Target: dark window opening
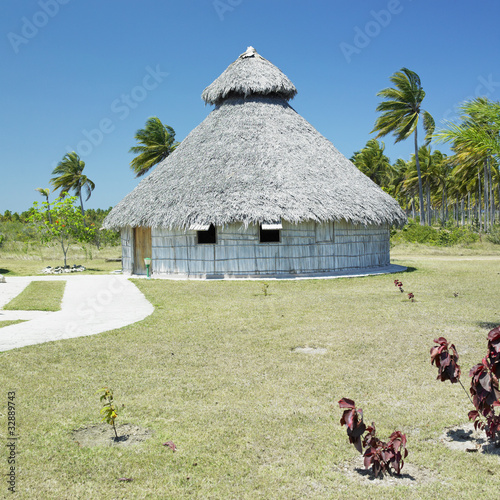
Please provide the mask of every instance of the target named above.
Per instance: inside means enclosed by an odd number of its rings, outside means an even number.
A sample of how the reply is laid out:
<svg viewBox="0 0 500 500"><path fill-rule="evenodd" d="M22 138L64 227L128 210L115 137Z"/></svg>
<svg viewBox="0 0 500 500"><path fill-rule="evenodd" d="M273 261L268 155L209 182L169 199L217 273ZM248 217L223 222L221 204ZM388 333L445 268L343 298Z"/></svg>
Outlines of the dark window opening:
<svg viewBox="0 0 500 500"><path fill-rule="evenodd" d="M215 227L212 223L207 230L203 230L197 231L197 238L198 244L215 244L216 242L216 229Z"/></svg>
<svg viewBox="0 0 500 500"><path fill-rule="evenodd" d="M260 243L279 243L280 241L280 230L278 229L263 229L262 224L260 227L259 235L260 239Z"/></svg>

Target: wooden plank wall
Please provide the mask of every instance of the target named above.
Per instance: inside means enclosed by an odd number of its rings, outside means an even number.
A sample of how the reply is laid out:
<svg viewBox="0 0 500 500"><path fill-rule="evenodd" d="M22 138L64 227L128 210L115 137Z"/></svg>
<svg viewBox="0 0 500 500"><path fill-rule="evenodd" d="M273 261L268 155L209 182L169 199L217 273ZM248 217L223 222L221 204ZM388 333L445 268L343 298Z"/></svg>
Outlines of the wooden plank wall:
<svg viewBox="0 0 500 500"><path fill-rule="evenodd" d="M252 225L245 230L242 224L232 224L223 228L217 227L217 243L201 245L196 243L196 231L172 231L161 229L152 229L152 248L153 268L155 273L189 275L201 277L207 275L231 275L248 274L253 275L283 273L313 273L355 268L362 268L386 265L389 261L389 226L356 226L344 222L317 224L311 221L295 225L284 221L280 243L259 243L258 226Z"/></svg>
<svg viewBox="0 0 500 500"><path fill-rule="evenodd" d="M144 262L145 257L151 258L152 254L152 247L151 228L147 227L135 227L133 230L133 244L134 248L133 269L133 274L143 275L147 273L146 266Z"/></svg>

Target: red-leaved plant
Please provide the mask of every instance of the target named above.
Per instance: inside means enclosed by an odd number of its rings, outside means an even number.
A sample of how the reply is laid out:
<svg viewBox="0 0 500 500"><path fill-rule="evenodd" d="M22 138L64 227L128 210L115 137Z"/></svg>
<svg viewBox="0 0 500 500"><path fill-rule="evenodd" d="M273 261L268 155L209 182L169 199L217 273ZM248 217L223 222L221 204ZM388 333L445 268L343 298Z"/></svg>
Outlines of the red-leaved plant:
<svg viewBox="0 0 500 500"><path fill-rule="evenodd" d="M460 367L457 362L459 357L454 344L449 344L445 337L440 337L434 340L435 343L440 345L432 347L430 351L431 357L431 364L435 364L438 369L438 374L437 379L443 381L448 380L452 383L459 382L460 374Z"/></svg>
<svg viewBox="0 0 500 500"><path fill-rule="evenodd" d="M484 429L489 440L495 441L498 433L500 437L500 415L495 415L495 408L500 406L500 391L499 387L500 365L500 325L490 331L488 335L488 351L487 356L470 370L471 384L470 392L472 398L468 395L475 409L468 413L469 420L473 421L475 429ZM448 380L452 383L459 382L467 393L460 380L460 368L458 364L458 354L453 344L449 344L443 336L433 341L439 345L431 348L431 364L435 363L439 370L437 378L443 381ZM496 444L500 446L500 441Z"/></svg>
<svg viewBox="0 0 500 500"><path fill-rule="evenodd" d="M403 293L404 291L403 287L403 283L401 281L396 279L395 281L394 279L394 282L395 286L399 288L400 292Z"/></svg>
<svg viewBox="0 0 500 500"><path fill-rule="evenodd" d="M371 467L375 478L380 474L389 473L392 468L396 474L399 474L404 464L404 460L408 454L406 447L406 437L403 433L396 431L391 435L388 443L383 442L377 437L374 423L367 428L363 421L363 413L361 409L356 409L354 401L343 397L339 402L339 407L345 409L340 421L341 425L346 425L349 440L364 457L364 464L366 469ZM361 436L367 431L364 437ZM365 449L364 455L363 448Z"/></svg>

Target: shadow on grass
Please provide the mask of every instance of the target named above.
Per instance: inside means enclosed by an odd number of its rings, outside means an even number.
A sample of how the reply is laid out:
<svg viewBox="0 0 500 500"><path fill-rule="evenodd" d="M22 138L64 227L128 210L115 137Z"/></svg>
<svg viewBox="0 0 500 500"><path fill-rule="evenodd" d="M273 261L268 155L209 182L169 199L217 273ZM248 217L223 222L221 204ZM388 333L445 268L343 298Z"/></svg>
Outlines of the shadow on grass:
<svg viewBox="0 0 500 500"><path fill-rule="evenodd" d="M406 479L415 482L416 478L410 474L406 473L397 474L393 473L387 473L382 476L382 475L378 478L375 477L372 471L368 469L356 468L355 471L361 476L371 481L375 481L377 480L382 481L387 478L402 479Z"/></svg>
<svg viewBox="0 0 500 500"><path fill-rule="evenodd" d="M7 269L0 268L0 274L5 275L10 273L11 271Z"/></svg>
<svg viewBox="0 0 500 500"><path fill-rule="evenodd" d="M407 268L406 272L409 273L414 272L418 270L417 268L411 266L407 266Z"/></svg>
<svg viewBox="0 0 500 500"><path fill-rule="evenodd" d="M498 322L492 323L494 322L478 322L478 326L489 331L495 328L500 325Z"/></svg>

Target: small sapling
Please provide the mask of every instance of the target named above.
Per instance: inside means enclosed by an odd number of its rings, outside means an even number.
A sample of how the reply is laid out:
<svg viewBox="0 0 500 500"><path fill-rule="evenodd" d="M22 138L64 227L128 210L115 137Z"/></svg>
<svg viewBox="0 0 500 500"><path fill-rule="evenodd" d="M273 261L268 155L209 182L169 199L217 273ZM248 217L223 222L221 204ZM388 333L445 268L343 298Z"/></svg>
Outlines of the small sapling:
<svg viewBox="0 0 500 500"><path fill-rule="evenodd" d="M115 420L118 416L115 406L114 402L113 393L111 389L104 387L97 392L104 392L100 397L100 401L103 403L103 407L101 408L100 412L103 417L102 421L106 421L108 424L112 425L114 430L116 439L118 439L118 436L115 424Z"/></svg>

